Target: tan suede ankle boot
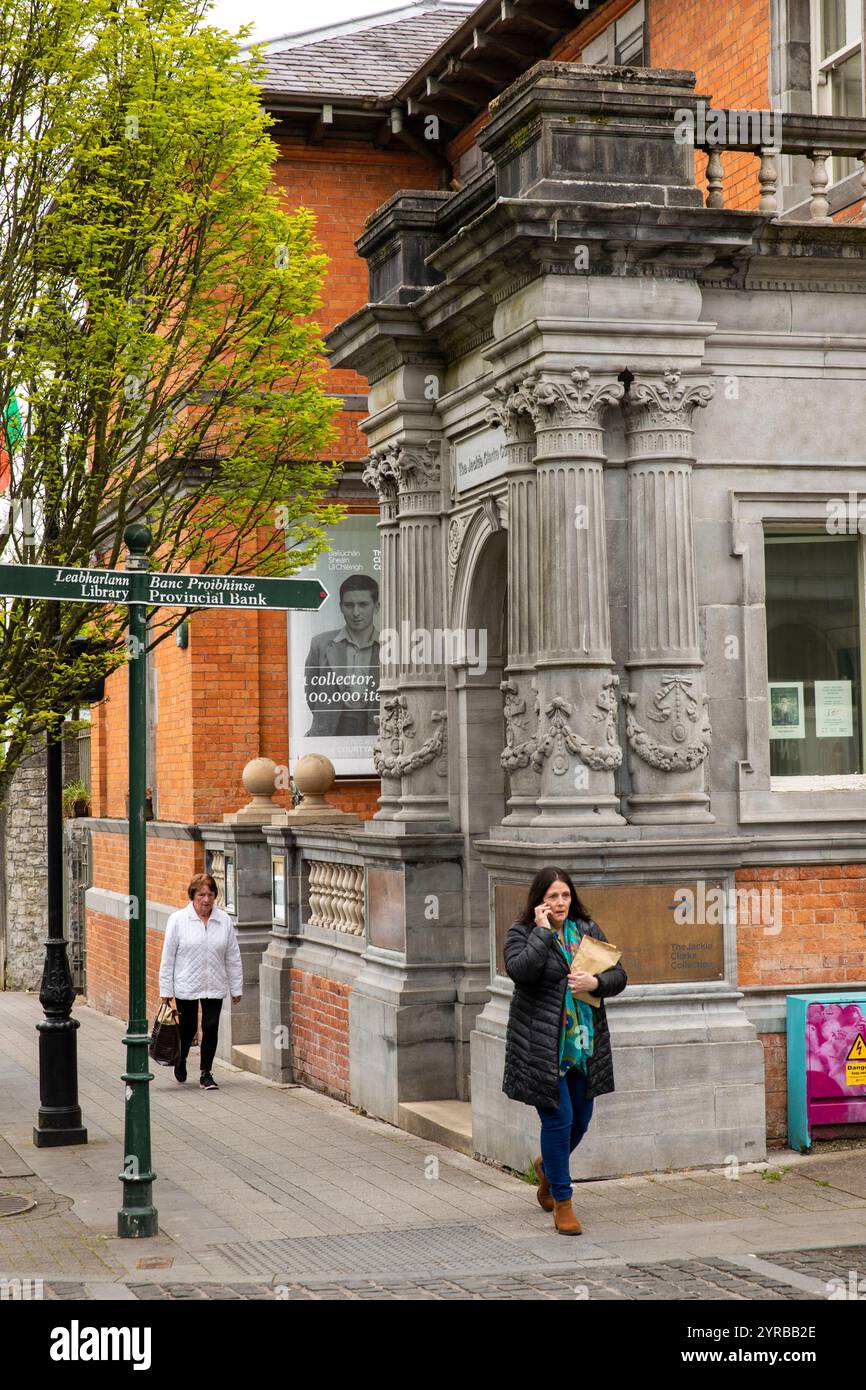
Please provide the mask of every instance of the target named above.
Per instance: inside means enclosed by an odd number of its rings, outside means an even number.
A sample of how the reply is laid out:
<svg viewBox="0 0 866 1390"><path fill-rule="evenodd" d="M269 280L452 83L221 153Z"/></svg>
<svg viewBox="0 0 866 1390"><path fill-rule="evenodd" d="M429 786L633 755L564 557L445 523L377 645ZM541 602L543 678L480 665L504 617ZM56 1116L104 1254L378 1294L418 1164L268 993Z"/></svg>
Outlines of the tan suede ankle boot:
<svg viewBox="0 0 866 1390"><path fill-rule="evenodd" d="M547 1178L543 1170L541 1155L534 1162L535 1171L538 1178L537 1199L542 1208L546 1211L550 1212L554 1210L554 1203Z"/></svg>
<svg viewBox="0 0 866 1390"><path fill-rule="evenodd" d="M582 1231L582 1227L574 1214L571 1199L561 1200L554 1199L554 1212L555 1228L558 1233L569 1235L579 1235Z"/></svg>

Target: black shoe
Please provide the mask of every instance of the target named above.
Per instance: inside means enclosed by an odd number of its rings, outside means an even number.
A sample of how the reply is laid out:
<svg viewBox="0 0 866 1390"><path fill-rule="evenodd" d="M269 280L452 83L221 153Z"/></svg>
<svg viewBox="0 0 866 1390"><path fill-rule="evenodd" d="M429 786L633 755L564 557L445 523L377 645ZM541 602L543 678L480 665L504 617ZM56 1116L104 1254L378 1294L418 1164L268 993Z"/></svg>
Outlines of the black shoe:
<svg viewBox="0 0 866 1390"><path fill-rule="evenodd" d="M174 1075L177 1082L184 1083L187 1079L187 1073L186 1062L182 1058L174 1067Z"/></svg>
<svg viewBox="0 0 866 1390"><path fill-rule="evenodd" d="M218 1085L210 1072L202 1072L200 1079L200 1086L204 1089L210 1090L219 1089Z"/></svg>

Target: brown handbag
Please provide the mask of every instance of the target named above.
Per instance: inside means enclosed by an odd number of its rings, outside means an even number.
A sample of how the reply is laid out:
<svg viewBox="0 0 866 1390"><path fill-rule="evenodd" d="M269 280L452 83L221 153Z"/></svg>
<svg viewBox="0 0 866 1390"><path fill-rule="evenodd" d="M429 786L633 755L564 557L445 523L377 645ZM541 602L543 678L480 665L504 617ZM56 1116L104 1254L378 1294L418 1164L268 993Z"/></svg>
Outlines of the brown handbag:
<svg viewBox="0 0 866 1390"><path fill-rule="evenodd" d="M154 1024L149 1045L149 1057L159 1065L174 1067L181 1059L180 1020L179 1015L173 1006L161 1002Z"/></svg>

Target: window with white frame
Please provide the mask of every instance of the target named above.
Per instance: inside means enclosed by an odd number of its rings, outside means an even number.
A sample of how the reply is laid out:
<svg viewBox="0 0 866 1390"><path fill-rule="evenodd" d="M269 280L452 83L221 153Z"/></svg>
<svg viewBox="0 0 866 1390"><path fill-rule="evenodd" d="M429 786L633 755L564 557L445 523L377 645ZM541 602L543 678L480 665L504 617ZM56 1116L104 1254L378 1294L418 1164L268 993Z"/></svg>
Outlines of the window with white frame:
<svg viewBox="0 0 866 1390"><path fill-rule="evenodd" d="M582 49L581 63L592 65L645 66L647 57L645 15L645 0L639 0L608 26Z"/></svg>
<svg viewBox="0 0 866 1390"><path fill-rule="evenodd" d="M864 773L863 648L864 614L864 585L862 543L859 535L831 535L809 529L777 532L765 528L766 621L770 755L771 777L844 777Z"/></svg>
<svg viewBox="0 0 866 1390"><path fill-rule="evenodd" d="M863 56L864 0L812 0L811 15L811 33L813 108L816 114L840 116L862 117L864 112ZM835 182L855 171L857 164L853 159L834 157L830 165L830 178Z"/></svg>

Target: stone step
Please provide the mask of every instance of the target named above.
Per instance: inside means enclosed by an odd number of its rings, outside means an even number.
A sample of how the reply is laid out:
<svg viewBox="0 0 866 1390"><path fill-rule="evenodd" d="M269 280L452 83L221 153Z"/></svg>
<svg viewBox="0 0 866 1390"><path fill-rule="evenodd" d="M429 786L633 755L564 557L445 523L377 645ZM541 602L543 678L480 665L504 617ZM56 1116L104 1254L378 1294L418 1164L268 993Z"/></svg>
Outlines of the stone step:
<svg viewBox="0 0 866 1390"><path fill-rule="evenodd" d="M471 1157L475 1152L472 1134L471 1104L453 1099L435 1101L402 1103L398 1107L398 1124L403 1130L461 1152Z"/></svg>
<svg viewBox="0 0 866 1390"><path fill-rule="evenodd" d="M242 1045L233 1045L231 1061L233 1065L241 1069L257 1074L261 1074L261 1043L251 1043Z"/></svg>

